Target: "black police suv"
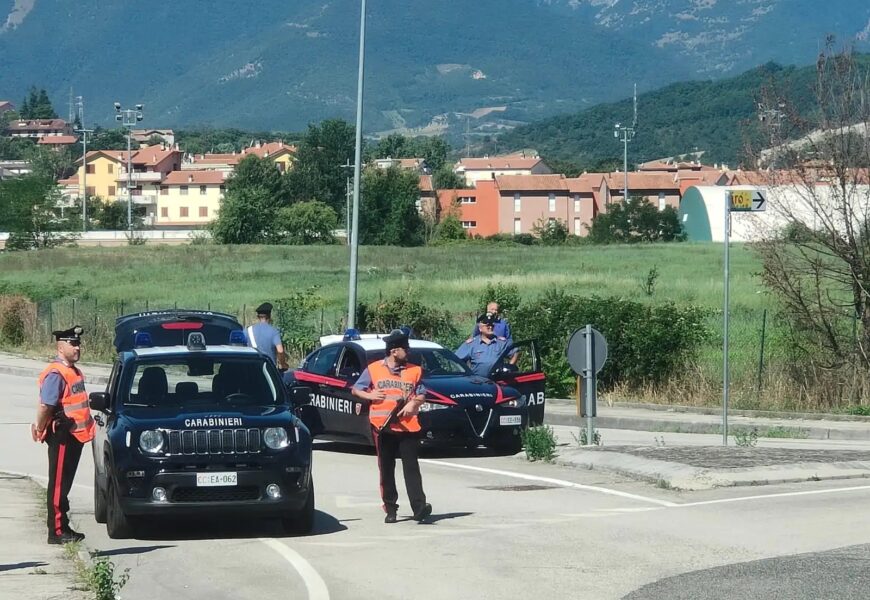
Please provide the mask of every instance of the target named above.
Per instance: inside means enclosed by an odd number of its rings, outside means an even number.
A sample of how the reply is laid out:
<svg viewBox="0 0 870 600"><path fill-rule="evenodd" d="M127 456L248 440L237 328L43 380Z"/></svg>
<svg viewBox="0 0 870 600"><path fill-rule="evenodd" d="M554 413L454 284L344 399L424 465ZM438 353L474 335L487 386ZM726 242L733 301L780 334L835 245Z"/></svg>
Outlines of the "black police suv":
<svg viewBox="0 0 870 600"><path fill-rule="evenodd" d="M145 520L164 516L214 516L230 514L280 518L287 532L305 534L313 528L315 501L312 474L312 433L303 421L316 414L308 403L310 389L285 387L272 360L246 346L242 326L230 315L208 311L172 310L139 313L117 318L115 330L116 359L105 392L91 393L89 399L98 427L92 447L95 467L94 510L96 521L106 524L110 538L131 537Z"/></svg>
<svg viewBox="0 0 870 600"><path fill-rule="evenodd" d="M514 343L495 363L489 377L476 376L454 353L433 342L410 339L409 361L422 367L426 398L419 414L424 444L433 445L475 447L486 446L500 451L515 452L521 450L521 429L543 423L545 376L533 341ZM312 387L311 403L321 415L322 438L372 445L372 433L368 418L369 405L351 394L352 387L368 364L385 356L385 344L377 333L351 336L323 336L320 348L308 355L301 367L284 379ZM508 359L516 354L515 365Z"/></svg>

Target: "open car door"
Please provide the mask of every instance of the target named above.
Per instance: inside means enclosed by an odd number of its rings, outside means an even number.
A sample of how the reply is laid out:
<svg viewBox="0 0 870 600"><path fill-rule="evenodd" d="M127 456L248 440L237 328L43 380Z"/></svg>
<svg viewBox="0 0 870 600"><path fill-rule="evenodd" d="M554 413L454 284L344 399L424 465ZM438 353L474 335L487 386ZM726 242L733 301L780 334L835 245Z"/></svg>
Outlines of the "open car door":
<svg viewBox="0 0 870 600"><path fill-rule="evenodd" d="M534 339L515 343L507 348L496 362L490 375L491 379L501 385L513 387L523 395L526 399L529 410L529 426L543 425L545 402L545 376L541 367L541 360Z"/></svg>

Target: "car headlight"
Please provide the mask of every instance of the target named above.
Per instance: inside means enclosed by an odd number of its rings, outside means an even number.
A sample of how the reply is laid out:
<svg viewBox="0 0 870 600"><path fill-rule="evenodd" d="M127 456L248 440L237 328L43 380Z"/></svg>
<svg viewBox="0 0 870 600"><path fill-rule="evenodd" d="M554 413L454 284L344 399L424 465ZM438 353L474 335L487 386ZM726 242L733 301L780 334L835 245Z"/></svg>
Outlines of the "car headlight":
<svg viewBox="0 0 870 600"><path fill-rule="evenodd" d="M287 447L289 444L289 438L286 429L282 427L266 428L263 435L264 441L267 447L274 450L278 450Z"/></svg>
<svg viewBox="0 0 870 600"><path fill-rule="evenodd" d="M424 402L419 409L420 412L427 412L449 408L449 406L444 404L429 402Z"/></svg>
<svg viewBox="0 0 870 600"><path fill-rule="evenodd" d="M502 406L513 408L520 408L526 406L526 399L525 395L516 398L510 399L502 403Z"/></svg>
<svg viewBox="0 0 870 600"><path fill-rule="evenodd" d="M139 437L139 446L142 451L149 454L158 454L164 449L165 439L163 433L157 430L146 430L141 433Z"/></svg>

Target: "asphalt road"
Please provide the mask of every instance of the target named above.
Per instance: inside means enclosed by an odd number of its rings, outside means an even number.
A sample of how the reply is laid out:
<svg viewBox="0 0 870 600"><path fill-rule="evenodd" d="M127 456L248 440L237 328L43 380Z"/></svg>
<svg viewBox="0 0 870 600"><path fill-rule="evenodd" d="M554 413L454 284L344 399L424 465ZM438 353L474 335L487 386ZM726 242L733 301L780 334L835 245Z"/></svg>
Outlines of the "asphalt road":
<svg viewBox="0 0 870 600"><path fill-rule="evenodd" d="M800 485L679 493L605 474L530 463L509 456L428 454L423 464L424 484L435 511L430 525L410 522L406 503L400 510L400 523L385 526L377 495L377 475L374 457L364 450L332 444L318 444L315 459L318 516L315 534L303 538L284 537L275 522L255 521L165 523L150 530L146 540L111 541L92 517L92 460L86 450L71 498L74 525L88 535L87 546L110 556L120 569L129 567L131 578L121 594L127 600L173 597L190 599L251 598L379 599L504 598L732 598L754 596L789 598L851 597L858 583L866 587L870 509L870 486L863 481L806 483ZM45 448L30 441L28 426L33 417L37 386L32 379L0 375L0 470L45 477ZM799 572L815 573L814 585L799 585Z"/></svg>

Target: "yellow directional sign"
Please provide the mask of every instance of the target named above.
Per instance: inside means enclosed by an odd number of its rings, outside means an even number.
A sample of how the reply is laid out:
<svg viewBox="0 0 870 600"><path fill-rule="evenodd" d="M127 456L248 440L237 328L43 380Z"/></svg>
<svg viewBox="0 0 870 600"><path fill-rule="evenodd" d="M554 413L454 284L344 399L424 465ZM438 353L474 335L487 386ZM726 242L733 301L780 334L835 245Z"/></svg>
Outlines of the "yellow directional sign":
<svg viewBox="0 0 870 600"><path fill-rule="evenodd" d="M729 194L730 196L730 211L764 211L766 207L766 198L764 194L761 190L731 190Z"/></svg>

